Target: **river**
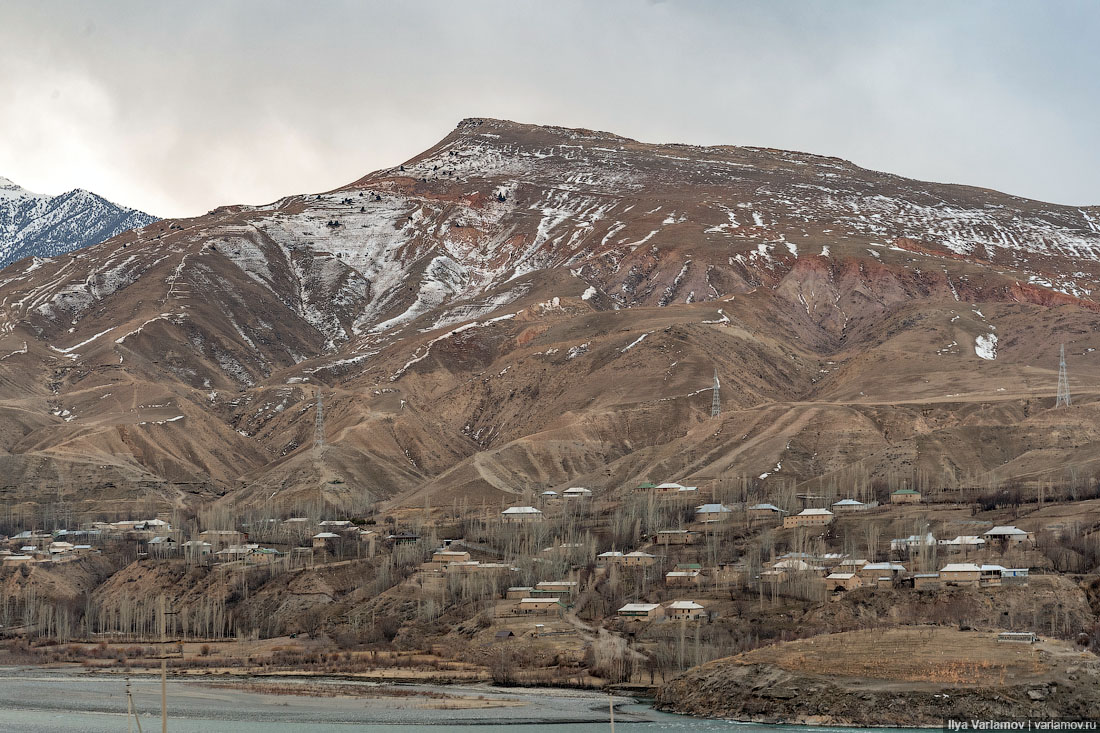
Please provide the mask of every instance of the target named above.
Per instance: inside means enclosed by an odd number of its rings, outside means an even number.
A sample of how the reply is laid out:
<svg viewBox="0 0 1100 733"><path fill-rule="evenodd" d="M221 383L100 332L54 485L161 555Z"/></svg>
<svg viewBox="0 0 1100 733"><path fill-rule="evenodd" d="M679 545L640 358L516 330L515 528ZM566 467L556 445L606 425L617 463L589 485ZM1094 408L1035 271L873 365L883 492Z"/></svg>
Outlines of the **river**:
<svg viewBox="0 0 1100 733"><path fill-rule="evenodd" d="M481 733L490 725L500 731L520 728L525 733L596 733L610 730L608 696L597 692L530 688L498 688L486 685L385 685L382 691L370 684L318 678L245 681L207 678L168 680L169 730L175 733L316 733L324 730ZM0 731L116 733L127 729L126 680L120 676L84 673L79 670L0 667ZM839 733L845 729L817 729L799 726L767 726L698 719L658 712L631 697L615 697L615 730L619 733L704 733L735 730L745 733L813 733L816 729ZM130 680L135 709L145 732L160 730L160 682L144 675ZM267 694L246 689L253 683L289 690L305 685L365 695L316 696L297 694Z"/></svg>

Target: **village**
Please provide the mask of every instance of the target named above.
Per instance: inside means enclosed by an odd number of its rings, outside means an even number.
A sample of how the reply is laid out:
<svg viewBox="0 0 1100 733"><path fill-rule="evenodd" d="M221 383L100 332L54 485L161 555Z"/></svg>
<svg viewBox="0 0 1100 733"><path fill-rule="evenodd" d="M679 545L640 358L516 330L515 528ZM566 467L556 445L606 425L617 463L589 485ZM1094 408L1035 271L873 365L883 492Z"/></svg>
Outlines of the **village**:
<svg viewBox="0 0 1100 733"><path fill-rule="evenodd" d="M713 497L715 490L667 482L644 483L614 492L581 487L542 491L525 505L407 509L382 517L265 516L254 512L238 520L223 512L185 518L162 512L149 518L96 521L70 527L22 529L0 539L0 637L69 640L187 638L239 639L294 635L337 636L343 628L373 625L380 609L397 612L390 625L450 619L437 636L476 620L476 633L490 646L523 639L551 642L562 660L581 665L597 639L622 639L620 655L665 656L661 669L682 667L721 652L747 648L801 632L767 620L796 605L826 608L854 593L866 599L881 593L891 608L917 608L936 592L971 593L1046 592L1072 567L1066 548L1095 546L1100 500L1035 504L982 512L971 502L929 501L909 487L884 494L881 501L791 494ZM75 611L71 599L49 608L48 583L35 583L36 573L60 574L83 563L110 563L102 584L85 589L85 608ZM1015 632L1073 635L1073 622L1038 608L997 619L997 628ZM346 575L346 590L294 600L294 583L328 572ZM243 600L282 578L288 591L258 619ZM192 569L182 578L148 587L171 568ZM694 638L693 658L684 659L685 637ZM723 639L709 650L701 639Z"/></svg>

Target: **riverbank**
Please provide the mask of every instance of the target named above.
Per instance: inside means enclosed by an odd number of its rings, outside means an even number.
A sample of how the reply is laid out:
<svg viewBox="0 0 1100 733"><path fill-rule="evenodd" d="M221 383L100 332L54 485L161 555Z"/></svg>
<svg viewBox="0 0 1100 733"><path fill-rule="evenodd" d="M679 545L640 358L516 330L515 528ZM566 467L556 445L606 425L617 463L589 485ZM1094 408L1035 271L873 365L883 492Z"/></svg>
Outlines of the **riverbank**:
<svg viewBox="0 0 1100 733"><path fill-rule="evenodd" d="M522 726L531 733L593 733L608 729L609 703L615 706L616 730L633 732L675 729L687 733L712 733L726 726L718 721L697 720L659 712L635 698L589 691L534 688L501 688L486 684L416 685L388 685L316 677L251 680L212 676L198 679L172 676L168 681L168 707L173 733L195 733L231 729L239 733L302 733L345 726L361 730L385 730L398 726L403 733L444 730L458 732L479 730L486 725ZM125 727L127 680L144 728L150 729L159 724L160 684L156 676L140 675L129 679L92 670L0 667L0 730L19 730L24 733L66 730L113 733Z"/></svg>

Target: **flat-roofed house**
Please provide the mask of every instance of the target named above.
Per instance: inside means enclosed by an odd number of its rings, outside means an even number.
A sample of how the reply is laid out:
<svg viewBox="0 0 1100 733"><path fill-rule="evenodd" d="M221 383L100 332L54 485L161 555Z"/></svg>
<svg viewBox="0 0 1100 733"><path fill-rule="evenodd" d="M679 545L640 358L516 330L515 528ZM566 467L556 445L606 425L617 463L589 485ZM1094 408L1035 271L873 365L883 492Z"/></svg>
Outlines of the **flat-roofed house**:
<svg viewBox="0 0 1100 733"><path fill-rule="evenodd" d="M827 509L813 508L805 509L798 514L784 517L783 522L783 528L791 528L813 526L824 526L829 524L833 521L834 517L833 513Z"/></svg>
<svg viewBox="0 0 1100 733"><path fill-rule="evenodd" d="M732 510L720 503L711 503L702 505L696 507L695 516L696 521L706 523L720 522L730 518L732 514Z"/></svg>
<svg viewBox="0 0 1100 733"><path fill-rule="evenodd" d="M619 617L634 620L651 620L659 618L664 615L664 609L660 604L642 603L627 603L616 612Z"/></svg>
<svg viewBox="0 0 1100 733"><path fill-rule="evenodd" d="M696 620L706 618L706 611L704 606L692 600L678 600L667 605L666 612L667 617L673 620Z"/></svg>
<svg viewBox="0 0 1100 733"><path fill-rule="evenodd" d="M900 489L891 493L890 498L892 504L900 504L921 503L922 497L921 492L911 489Z"/></svg>
<svg viewBox="0 0 1100 733"><path fill-rule="evenodd" d="M526 523L543 521L544 516L542 511L534 507L528 506L516 506L505 509L501 514L503 521L511 523Z"/></svg>
<svg viewBox="0 0 1100 733"><path fill-rule="evenodd" d="M772 504L768 503L759 503L749 507L747 511L749 518L758 521L781 521L787 512Z"/></svg>
<svg viewBox="0 0 1100 733"><path fill-rule="evenodd" d="M944 566L939 572L940 578L943 583L964 586L975 586L979 585L981 573L981 567L972 563L953 563Z"/></svg>

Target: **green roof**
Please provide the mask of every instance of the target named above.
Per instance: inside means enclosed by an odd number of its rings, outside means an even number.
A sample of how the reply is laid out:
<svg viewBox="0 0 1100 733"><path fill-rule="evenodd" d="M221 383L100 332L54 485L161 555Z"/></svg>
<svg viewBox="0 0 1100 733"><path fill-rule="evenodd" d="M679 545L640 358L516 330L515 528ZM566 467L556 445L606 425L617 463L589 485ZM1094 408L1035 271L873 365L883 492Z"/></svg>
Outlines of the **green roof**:
<svg viewBox="0 0 1100 733"><path fill-rule="evenodd" d="M919 494L920 492L910 489L899 489L891 493L894 495L903 494Z"/></svg>
<svg viewBox="0 0 1100 733"><path fill-rule="evenodd" d="M677 569L701 569L701 564L697 563L678 563L676 566Z"/></svg>
<svg viewBox="0 0 1100 733"><path fill-rule="evenodd" d="M645 482L641 484L636 488L645 489L656 488L656 485L651 482Z"/></svg>

